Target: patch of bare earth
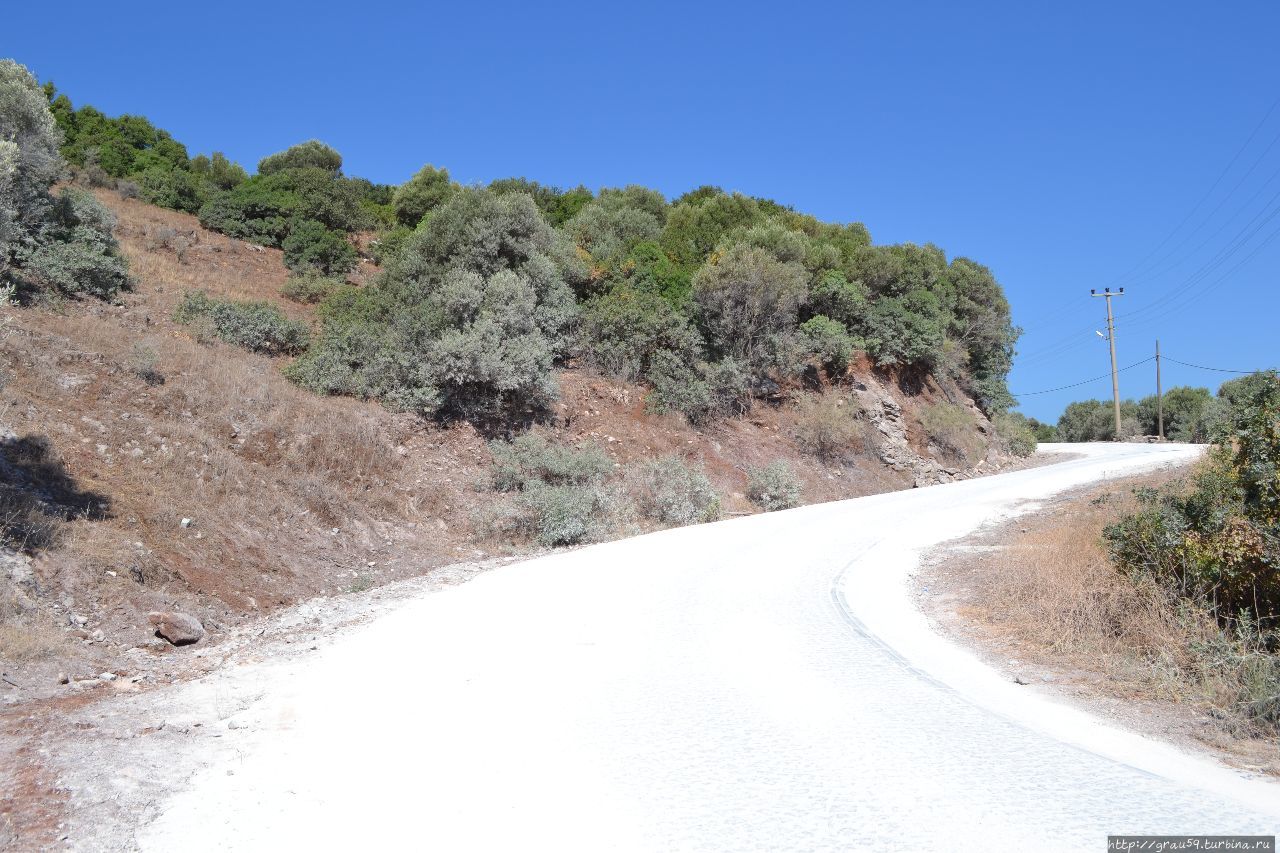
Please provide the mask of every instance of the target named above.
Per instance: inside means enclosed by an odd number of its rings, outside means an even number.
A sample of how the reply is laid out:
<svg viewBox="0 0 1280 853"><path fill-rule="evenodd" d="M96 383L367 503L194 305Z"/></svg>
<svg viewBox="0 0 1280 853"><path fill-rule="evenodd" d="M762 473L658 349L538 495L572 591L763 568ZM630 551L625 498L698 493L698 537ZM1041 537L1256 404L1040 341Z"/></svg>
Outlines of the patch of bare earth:
<svg viewBox="0 0 1280 853"><path fill-rule="evenodd" d="M1133 488L1162 486L1180 476L1179 472L1164 472L1077 490L1049 502L1043 510L943 546L928 555L916 579L917 601L937 630L964 645L1010 679L1137 732L1210 754L1238 767L1280 775L1280 739L1251 728L1231 712L1229 692L1205 677L1192 649L1217 630L1209 619L1181 612L1164 592L1121 575L1109 562L1102 543L1103 528L1134 509Z"/></svg>

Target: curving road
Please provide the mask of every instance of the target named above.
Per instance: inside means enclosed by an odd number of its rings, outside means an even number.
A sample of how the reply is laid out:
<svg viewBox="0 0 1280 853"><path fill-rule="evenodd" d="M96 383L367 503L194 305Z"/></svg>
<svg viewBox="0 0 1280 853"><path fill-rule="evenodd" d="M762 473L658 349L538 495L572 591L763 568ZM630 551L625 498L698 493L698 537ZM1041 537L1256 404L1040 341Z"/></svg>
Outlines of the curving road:
<svg viewBox="0 0 1280 853"><path fill-rule="evenodd" d="M1107 833L1275 833L1280 825L1280 788L1101 723L1008 682L935 635L909 601L907 580L919 552L1073 486L1190 459L1198 450L1176 445L1071 446L1086 457L1016 473L657 533L501 568L460 587L419 599L342 638L250 710L257 744L234 762L202 770L137 837L145 849L643 850L647 851L988 850L1035 844L1037 850L1104 850Z"/></svg>

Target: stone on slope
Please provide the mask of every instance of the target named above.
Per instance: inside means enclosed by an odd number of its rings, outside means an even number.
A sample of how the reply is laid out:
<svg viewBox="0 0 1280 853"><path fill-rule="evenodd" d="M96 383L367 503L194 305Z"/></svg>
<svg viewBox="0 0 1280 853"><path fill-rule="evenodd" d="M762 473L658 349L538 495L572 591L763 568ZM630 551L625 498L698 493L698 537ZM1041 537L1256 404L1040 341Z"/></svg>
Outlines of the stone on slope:
<svg viewBox="0 0 1280 853"><path fill-rule="evenodd" d="M199 620L188 614L177 611L168 612L153 612L148 615L149 622L156 628L156 634L176 646L191 644L199 641L204 635L204 630Z"/></svg>

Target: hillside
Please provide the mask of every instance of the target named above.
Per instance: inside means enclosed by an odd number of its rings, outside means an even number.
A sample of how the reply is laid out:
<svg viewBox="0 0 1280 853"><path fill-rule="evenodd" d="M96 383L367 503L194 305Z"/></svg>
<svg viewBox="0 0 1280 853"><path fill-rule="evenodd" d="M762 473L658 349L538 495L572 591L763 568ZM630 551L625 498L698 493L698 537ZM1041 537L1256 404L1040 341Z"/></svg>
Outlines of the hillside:
<svg viewBox="0 0 1280 853"><path fill-rule="evenodd" d="M353 399L316 396L281 376L282 362L219 342L201 343L171 318L185 291L199 289L217 297L268 301L293 318L313 323L315 308L286 301L278 293L287 276L280 252L207 231L193 217L99 190L97 195L120 219L116 230L136 284L113 302L52 298L6 311L0 349L5 371L3 457L28 491L47 502L33 513L50 529L47 546L32 541L29 578L22 557L8 557L15 582L0 648L10 674L34 669L11 698L45 692L57 670L85 676L120 665L118 655L148 641L147 611L176 608L197 614L215 642L221 629L281 606L422 573L453 561L527 551L537 543L486 536L476 523L481 509L492 503L492 460L484 438L468 423L440 424ZM919 416L946 398L964 401L979 448L972 462L1000 462L985 419L963 395L929 380L909 393L862 362L825 395L795 394L807 406L817 397L828 413L853 412L857 430L838 460L825 461L803 450L795 435L801 415L794 400L753 407L747 416L694 427L680 414L652 415L643 404L647 389L570 365L556 373L562 392L544 432L557 443L598 445L623 471L649 459L674 455L704 469L728 514L759 511L746 497L750 469L782 460L797 474L804 502L832 500L945 479L969 465L931 445Z"/></svg>

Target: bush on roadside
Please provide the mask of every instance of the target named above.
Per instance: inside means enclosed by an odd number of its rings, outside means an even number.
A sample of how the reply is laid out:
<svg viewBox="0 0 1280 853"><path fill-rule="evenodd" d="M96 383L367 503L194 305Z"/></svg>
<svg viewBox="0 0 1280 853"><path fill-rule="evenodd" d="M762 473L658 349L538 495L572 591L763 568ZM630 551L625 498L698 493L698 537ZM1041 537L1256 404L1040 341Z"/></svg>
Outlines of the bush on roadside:
<svg viewBox="0 0 1280 853"><path fill-rule="evenodd" d="M198 339L206 340L215 338L250 351L271 355L290 355L299 353L306 348L309 338L308 328L304 323L287 319L277 307L265 302L240 302L212 299L200 290L185 295L173 317L177 323L195 326Z"/></svg>
<svg viewBox="0 0 1280 853"><path fill-rule="evenodd" d="M601 538L606 530L605 522L612 512L613 497L606 487L605 480L614 469L610 458L596 446L574 447L552 444L536 434L527 433L510 442L494 441L489 446L494 459L493 486L495 490L512 494L512 501L499 516L509 523L513 532L527 535L548 546L572 545Z"/></svg>
<svg viewBox="0 0 1280 853"><path fill-rule="evenodd" d="M747 495L750 500L766 512L790 509L800 505L801 501L801 484L790 465L783 460L777 460L763 467L749 469Z"/></svg>
<svg viewBox="0 0 1280 853"><path fill-rule="evenodd" d="M702 470L689 466L677 456L669 456L643 463L629 475L629 490L641 515L664 525L676 526L714 521L719 518L721 505L720 497Z"/></svg>
<svg viewBox="0 0 1280 853"><path fill-rule="evenodd" d="M1019 457L1028 457L1036 451L1037 445L1037 435L1029 419L1019 413L1011 412L997 414L991 419L997 434L1007 445L1012 454Z"/></svg>

